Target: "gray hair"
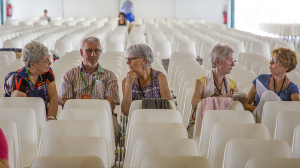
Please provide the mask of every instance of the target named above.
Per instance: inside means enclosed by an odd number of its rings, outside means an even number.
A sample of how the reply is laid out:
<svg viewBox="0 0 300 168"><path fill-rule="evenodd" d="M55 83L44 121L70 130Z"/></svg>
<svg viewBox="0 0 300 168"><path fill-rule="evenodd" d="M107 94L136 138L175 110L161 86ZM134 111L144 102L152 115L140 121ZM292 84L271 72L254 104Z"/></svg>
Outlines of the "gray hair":
<svg viewBox="0 0 300 168"><path fill-rule="evenodd" d="M224 61L225 57L229 56L230 54L234 53L234 51L232 47L230 45L226 44L221 44L219 43L215 45L212 50L210 54L211 61L212 65L212 68L216 68L218 66L215 63L215 59L219 59L222 63Z"/></svg>
<svg viewBox="0 0 300 168"><path fill-rule="evenodd" d="M94 36L87 36L89 37L85 37L82 41L82 43L81 47L82 49L85 44L85 42L90 41L88 42L99 43L99 47L101 48L101 46L99 38L98 38Z"/></svg>
<svg viewBox="0 0 300 168"><path fill-rule="evenodd" d="M48 48L44 45L36 41L31 41L24 46L22 50L22 55L23 61L26 67L28 68L32 67L30 65L31 62L37 63L38 64L43 57L48 53Z"/></svg>
<svg viewBox="0 0 300 168"><path fill-rule="evenodd" d="M149 69L150 67L151 69L151 64L153 63L154 57L154 53L151 47L147 44L143 43L138 43L140 44L135 44L128 47L125 52L126 55L131 55L136 56L142 58L146 58L147 60L146 65L145 63L145 68Z"/></svg>

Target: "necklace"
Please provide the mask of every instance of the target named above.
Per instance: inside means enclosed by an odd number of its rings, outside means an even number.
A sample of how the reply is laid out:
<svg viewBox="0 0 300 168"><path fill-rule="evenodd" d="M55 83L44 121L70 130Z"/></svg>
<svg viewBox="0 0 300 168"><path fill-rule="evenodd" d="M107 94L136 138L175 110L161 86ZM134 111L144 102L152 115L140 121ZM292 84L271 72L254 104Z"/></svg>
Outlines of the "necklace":
<svg viewBox="0 0 300 168"><path fill-rule="evenodd" d="M283 80L283 82L280 89L278 96L280 96L280 94L282 90L284 83L286 79L286 75ZM275 79L273 75L274 90L274 91L277 95L275 85Z"/></svg>

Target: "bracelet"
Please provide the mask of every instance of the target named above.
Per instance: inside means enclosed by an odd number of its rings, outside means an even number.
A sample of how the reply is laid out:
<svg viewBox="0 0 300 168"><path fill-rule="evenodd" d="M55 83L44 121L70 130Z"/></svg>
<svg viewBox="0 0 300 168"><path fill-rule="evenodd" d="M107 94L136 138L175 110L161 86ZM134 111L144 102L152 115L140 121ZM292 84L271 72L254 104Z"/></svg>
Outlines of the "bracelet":
<svg viewBox="0 0 300 168"><path fill-rule="evenodd" d="M248 110L251 105L250 104L246 104L248 105L245 105L245 110Z"/></svg>
<svg viewBox="0 0 300 168"><path fill-rule="evenodd" d="M52 116L48 116L47 119L51 119L56 120L56 118Z"/></svg>

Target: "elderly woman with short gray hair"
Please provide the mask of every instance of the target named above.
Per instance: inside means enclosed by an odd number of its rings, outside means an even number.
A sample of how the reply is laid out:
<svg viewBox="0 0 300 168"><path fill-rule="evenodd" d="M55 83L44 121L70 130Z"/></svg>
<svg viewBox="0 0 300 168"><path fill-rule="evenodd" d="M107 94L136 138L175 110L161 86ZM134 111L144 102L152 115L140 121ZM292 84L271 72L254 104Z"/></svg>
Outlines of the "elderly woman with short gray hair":
<svg viewBox="0 0 300 168"><path fill-rule="evenodd" d="M129 109L132 101L137 100L141 100L144 98L165 98L169 100L172 100L167 80L166 76L162 73L151 68L151 64L153 63L154 55L153 51L149 45L140 43L142 44L136 44L131 46L127 48L125 52L127 56L127 63L129 66L130 70L125 77L122 82L123 98L121 106L122 111L127 117L129 114Z"/></svg>
<svg viewBox="0 0 300 168"><path fill-rule="evenodd" d="M214 46L210 54L210 57L212 65L212 70L205 75L199 78L195 81L194 93L192 99L192 115L188 128L189 137L192 138L193 136L194 121L196 117L196 112L195 112L199 102L203 99L209 97L229 97L234 99L234 95L232 93L238 91L236 82L230 78L226 77L231 71L234 65L234 57L233 55L234 51L231 46L224 44L219 43Z"/></svg>
<svg viewBox="0 0 300 168"><path fill-rule="evenodd" d="M38 90L45 90L46 100L45 100L47 120L51 120L56 119L56 117L58 106L57 97L58 99L54 76L51 67L50 69L51 61L51 57L48 53L47 47L40 43L35 41L30 41L32 42L27 43L22 50L22 56L25 66L21 68L18 72L20 74L24 77ZM10 83L11 87L11 97L27 97L27 93L31 91L29 84L18 75L13 75Z"/></svg>

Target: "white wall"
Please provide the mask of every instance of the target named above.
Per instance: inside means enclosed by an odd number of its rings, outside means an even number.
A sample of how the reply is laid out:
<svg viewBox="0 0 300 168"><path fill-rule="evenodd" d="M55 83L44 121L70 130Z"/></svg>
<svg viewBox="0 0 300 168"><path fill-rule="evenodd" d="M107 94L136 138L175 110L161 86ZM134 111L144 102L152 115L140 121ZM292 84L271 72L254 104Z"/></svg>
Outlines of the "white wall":
<svg viewBox="0 0 300 168"><path fill-rule="evenodd" d="M43 14L43 10L47 8L49 17L56 17L60 16L69 17L117 17L119 8L119 4L123 0L10 0L13 6L13 14L12 19L22 19L30 17L39 17ZM223 22L222 14L224 6L228 0L132 0L136 7L135 16L138 18L179 18L202 19L208 19L219 23Z"/></svg>

